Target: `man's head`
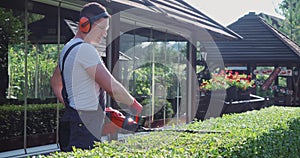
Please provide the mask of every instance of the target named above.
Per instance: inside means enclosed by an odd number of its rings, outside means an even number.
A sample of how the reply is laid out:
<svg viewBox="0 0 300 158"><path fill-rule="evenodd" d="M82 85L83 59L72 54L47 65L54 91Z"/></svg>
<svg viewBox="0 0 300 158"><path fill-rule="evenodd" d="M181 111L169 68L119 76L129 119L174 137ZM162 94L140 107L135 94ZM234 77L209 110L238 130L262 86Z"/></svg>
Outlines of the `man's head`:
<svg viewBox="0 0 300 158"><path fill-rule="evenodd" d="M83 33L87 37L84 37L89 39L85 39L93 43L95 42L96 43L101 41L102 37L104 37L107 35L107 31L109 24L109 20L110 16L105 7L100 4L95 2L91 2L83 6L83 8L80 13L79 27L79 31Z"/></svg>

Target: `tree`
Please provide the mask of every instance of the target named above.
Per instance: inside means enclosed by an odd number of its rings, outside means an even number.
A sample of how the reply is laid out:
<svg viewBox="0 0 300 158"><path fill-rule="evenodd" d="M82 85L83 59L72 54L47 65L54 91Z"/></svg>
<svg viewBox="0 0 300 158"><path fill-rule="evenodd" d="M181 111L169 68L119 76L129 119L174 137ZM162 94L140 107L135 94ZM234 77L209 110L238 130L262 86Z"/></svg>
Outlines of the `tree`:
<svg viewBox="0 0 300 158"><path fill-rule="evenodd" d="M18 17L14 16L13 11L9 9L0 8L0 77L1 75L0 82L0 99L5 99L6 95L6 90L8 87L8 47L9 43L15 43L23 41L24 35L24 26L22 22L20 21Z"/></svg>
<svg viewBox="0 0 300 158"><path fill-rule="evenodd" d="M280 13L285 17L284 21L281 22L281 27L279 27L279 30L285 33L291 39L299 44L300 44L300 1L298 0L283 0L279 7L279 8L281 11Z"/></svg>

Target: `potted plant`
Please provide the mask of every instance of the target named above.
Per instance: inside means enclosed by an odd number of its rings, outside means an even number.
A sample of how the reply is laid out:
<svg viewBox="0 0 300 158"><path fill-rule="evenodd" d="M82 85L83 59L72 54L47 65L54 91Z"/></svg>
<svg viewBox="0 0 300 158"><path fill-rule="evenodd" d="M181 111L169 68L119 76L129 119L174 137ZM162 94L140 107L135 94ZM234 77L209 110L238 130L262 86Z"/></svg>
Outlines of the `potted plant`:
<svg viewBox="0 0 300 158"><path fill-rule="evenodd" d="M226 100L227 101L232 98L232 95L227 95L230 93L226 92L231 89L229 84L227 83L226 78L226 72L225 74L222 70L220 73L215 73L211 74L211 79L207 80L203 80L203 81L200 86L200 91L206 95L207 96L209 96L213 93L218 96L222 96L226 95L225 101ZM223 97L216 97L219 98L225 98ZM230 94L232 94L231 92Z"/></svg>
<svg viewBox="0 0 300 158"><path fill-rule="evenodd" d="M237 72L233 73L232 71L227 71L226 76L226 81L229 85L231 87L236 87L237 96L238 100L246 100L250 99L250 87L251 89L254 85L254 80L251 80L251 75L241 74L240 74Z"/></svg>
<svg viewBox="0 0 300 158"><path fill-rule="evenodd" d="M254 82L255 81L251 80L251 75L241 74L237 72L233 73L232 71L225 71L223 70L219 72L221 73L211 74L212 78L208 80L204 80L200 86L200 91L206 93L206 94L212 91L225 90L226 90L226 101L241 100L250 99L250 88L253 87Z"/></svg>

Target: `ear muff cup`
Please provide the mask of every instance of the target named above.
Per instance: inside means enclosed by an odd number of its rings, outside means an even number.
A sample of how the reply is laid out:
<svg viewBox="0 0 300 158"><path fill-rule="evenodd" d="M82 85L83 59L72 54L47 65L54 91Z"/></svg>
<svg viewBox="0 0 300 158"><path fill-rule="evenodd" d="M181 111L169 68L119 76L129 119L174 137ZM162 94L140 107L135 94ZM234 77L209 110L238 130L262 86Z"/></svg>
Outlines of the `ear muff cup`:
<svg viewBox="0 0 300 158"><path fill-rule="evenodd" d="M80 31L84 33L88 33L91 29L91 24L92 26L90 19L86 17L81 17L79 23L79 27Z"/></svg>
<svg viewBox="0 0 300 158"><path fill-rule="evenodd" d="M90 18L84 16L80 18L79 23L79 30L84 33L88 33L91 29L93 22L101 18L108 18L109 16L110 15L106 12L104 12L100 14Z"/></svg>

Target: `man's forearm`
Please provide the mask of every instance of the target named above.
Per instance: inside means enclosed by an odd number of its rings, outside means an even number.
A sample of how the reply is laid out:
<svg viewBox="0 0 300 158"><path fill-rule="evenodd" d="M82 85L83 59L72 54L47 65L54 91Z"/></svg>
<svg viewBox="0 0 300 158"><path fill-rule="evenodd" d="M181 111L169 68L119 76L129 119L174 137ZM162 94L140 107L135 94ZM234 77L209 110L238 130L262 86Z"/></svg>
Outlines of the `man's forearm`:
<svg viewBox="0 0 300 158"><path fill-rule="evenodd" d="M63 85L62 86L62 82L59 68L57 67L59 66L57 66L54 71L53 75L50 81L51 86L54 93L57 98L60 102L64 104L64 100L61 93Z"/></svg>
<svg viewBox="0 0 300 158"><path fill-rule="evenodd" d="M129 106L133 104L134 100L133 96L131 96L125 88L117 81L114 82L116 83L112 83L112 92L111 94L114 99L118 102L125 104Z"/></svg>
<svg viewBox="0 0 300 158"><path fill-rule="evenodd" d="M117 81L116 80L114 84L112 84L112 95L117 102L120 102L127 105L132 109L134 109L136 114L140 114L141 113L143 108L141 104L131 95L129 93L124 87L123 85L122 85Z"/></svg>

